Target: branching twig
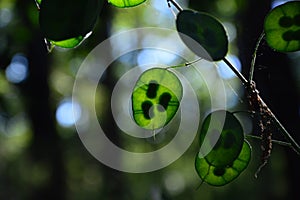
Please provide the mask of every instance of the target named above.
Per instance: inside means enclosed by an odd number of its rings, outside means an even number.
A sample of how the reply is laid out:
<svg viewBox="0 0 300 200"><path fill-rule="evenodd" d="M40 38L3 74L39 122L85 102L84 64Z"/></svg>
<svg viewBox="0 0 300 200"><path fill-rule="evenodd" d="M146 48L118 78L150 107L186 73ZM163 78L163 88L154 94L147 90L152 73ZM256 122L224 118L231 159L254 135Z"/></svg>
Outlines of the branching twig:
<svg viewBox="0 0 300 200"><path fill-rule="evenodd" d="M249 83L247 79L239 72L237 68L236 68L225 58L223 58L223 60L227 66L231 69L242 82L246 87Z"/></svg>
<svg viewBox="0 0 300 200"><path fill-rule="evenodd" d="M275 123L275 124L280 131L288 142L291 143L291 146L295 152L299 155L300 155L300 147L288 132L280 122L277 118L271 111L261 97L258 95L259 100L261 101L264 106L270 110L270 117L273 123ZM234 67L225 57L223 60L227 65L236 75L242 82L244 85L244 87L248 87L252 82L251 83Z"/></svg>
<svg viewBox="0 0 300 200"><path fill-rule="evenodd" d="M272 140L272 143L277 144L282 146L291 147L292 147L291 143L286 142L277 140ZM249 139L249 138L251 139L255 139L259 140L263 139L259 136L258 136L247 134L245 137Z"/></svg>
<svg viewBox="0 0 300 200"><path fill-rule="evenodd" d="M167 67L167 69L172 68L187 67L196 63L200 61L201 60L203 59L201 58L199 58L193 61L189 62L188 62L181 64L173 66Z"/></svg>

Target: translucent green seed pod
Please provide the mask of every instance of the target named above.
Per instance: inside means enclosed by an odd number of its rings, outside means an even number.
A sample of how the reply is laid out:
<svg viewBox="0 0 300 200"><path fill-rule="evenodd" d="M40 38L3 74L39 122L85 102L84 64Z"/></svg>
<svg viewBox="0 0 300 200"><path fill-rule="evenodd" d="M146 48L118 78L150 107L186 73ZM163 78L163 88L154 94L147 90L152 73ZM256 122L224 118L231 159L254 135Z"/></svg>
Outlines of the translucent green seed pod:
<svg viewBox="0 0 300 200"><path fill-rule="evenodd" d="M225 167L233 162L239 155L243 145L244 139L244 134L243 129L240 123L236 117L231 113L227 111L223 110L218 110L209 114L205 119L202 126L199 137L200 145L202 152L206 151L208 149L210 150L207 155L203 155L208 163L214 166L219 167ZM214 120L221 120L225 118L223 126L219 125L218 122L211 123L212 114L214 116Z"/></svg>
<svg viewBox="0 0 300 200"><path fill-rule="evenodd" d="M274 49L281 52L291 52L300 50L300 1L291 1L293 2L288 2L277 7L272 10L267 16L264 23L264 29L266 36L266 40L269 46Z"/></svg>
<svg viewBox="0 0 300 200"><path fill-rule="evenodd" d="M153 130L163 127L169 123L176 113L179 107L183 92L182 86L180 81L174 73L169 70L161 68L153 68L146 71L140 76L135 85L132 95L132 105L133 117L136 123L141 127L146 129Z"/></svg>
<svg viewBox="0 0 300 200"><path fill-rule="evenodd" d="M222 167L218 167L212 164L204 157L197 155L196 157L195 164L195 168L199 176L202 180L204 182L205 182L210 185L215 186L221 186L225 185L229 183L238 177L247 167L251 159L251 147L247 141L244 141L243 144L241 151L236 159L231 163L226 166Z"/></svg>
<svg viewBox="0 0 300 200"><path fill-rule="evenodd" d="M133 7L138 5L141 4L147 0L108 0L108 2L115 6L120 8Z"/></svg>
<svg viewBox="0 0 300 200"><path fill-rule="evenodd" d="M211 60L216 61L223 59L226 55L228 50L228 40L226 32L222 24L215 18L205 13L189 10L183 10L178 13L176 21L177 29L181 38L186 45L197 55L207 60ZM206 51L202 51L201 48L197 47L191 39L199 43Z"/></svg>
<svg viewBox="0 0 300 200"><path fill-rule="evenodd" d="M39 20L40 26L45 38L53 45L59 46L65 48L73 48L80 44L91 32L96 22L98 16L102 7L104 0L75 0L77 1L69 0L41 0L43 1L38 1L40 9Z"/></svg>

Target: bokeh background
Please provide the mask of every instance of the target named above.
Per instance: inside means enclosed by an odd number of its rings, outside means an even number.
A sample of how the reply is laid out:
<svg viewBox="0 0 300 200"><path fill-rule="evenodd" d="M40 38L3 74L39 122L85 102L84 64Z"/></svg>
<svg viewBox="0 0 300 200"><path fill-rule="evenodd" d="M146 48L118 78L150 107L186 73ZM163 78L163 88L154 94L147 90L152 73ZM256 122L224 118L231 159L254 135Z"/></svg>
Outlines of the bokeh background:
<svg viewBox="0 0 300 200"><path fill-rule="evenodd" d="M38 22L38 11L34 0L0 0L0 199L14 200L23 199L89 199L145 199L149 200L180 199L299 199L300 159L290 148L275 145L269 163L255 180L254 175L260 161L259 141L250 140L253 150L252 159L248 168L233 182L223 187L214 187L204 184L199 187L201 181L194 168L194 159L198 150L197 139L179 160L159 171L142 174L133 174L121 172L106 167L89 154L80 141L74 125L79 116L73 115L71 101L73 85L77 71L83 60L96 45L113 34L133 28L148 26L175 29L175 14L168 8L165 0L149 0L140 6L129 9L119 9L105 3L93 32L91 36L78 47L70 50L55 48L50 54L47 50ZM255 75L255 80L263 98L297 141L300 142L299 98L300 90L300 52L285 54L274 52L263 42L258 52ZM229 60L247 76L256 42L263 29L264 17L271 8L283 2L267 0L177 0L182 7L208 12L220 19L227 29L230 41ZM116 81L132 67L144 64L150 60L167 64L184 62L175 56L144 50L140 50L119 59L109 67L98 88L96 106L100 121L109 132L108 137L118 145L138 151L148 151L159 147L169 141L170 137L158 137L157 141L151 139L139 142L125 136L116 126L110 110L110 97ZM226 90L229 110L236 111L247 110L241 83L222 63L218 63L211 68L211 73L224 79ZM134 42L133 41L115 41L116 50ZM207 93L200 93L199 100L204 106L209 98ZM152 42L173 42L161 37L155 37ZM245 122L245 133L256 133L255 128L251 131ZM282 140L280 133L274 132L274 138ZM197 84L200 80L185 72ZM249 122L249 118L245 113L239 116ZM75 105L75 109L80 116L80 105ZM142 42L143 38L136 38L135 42ZM204 114L209 111L202 108Z"/></svg>

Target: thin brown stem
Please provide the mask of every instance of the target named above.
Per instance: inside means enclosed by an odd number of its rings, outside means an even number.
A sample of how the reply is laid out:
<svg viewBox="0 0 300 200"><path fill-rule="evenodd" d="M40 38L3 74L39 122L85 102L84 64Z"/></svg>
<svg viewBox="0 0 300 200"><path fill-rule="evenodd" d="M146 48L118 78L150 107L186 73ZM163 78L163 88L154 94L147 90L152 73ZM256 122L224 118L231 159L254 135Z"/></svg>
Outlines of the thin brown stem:
<svg viewBox="0 0 300 200"><path fill-rule="evenodd" d="M265 33L264 35L264 32L262 32L256 44L256 45L252 58L250 70L249 77L249 81L252 82L253 80L254 72L255 68L255 64L257 55L257 52L261 42L264 37Z"/></svg>
<svg viewBox="0 0 300 200"><path fill-rule="evenodd" d="M237 68L236 68L225 58L223 58L223 60L226 64L236 75L242 82L246 87L248 84L248 80L239 72Z"/></svg>
<svg viewBox="0 0 300 200"><path fill-rule="evenodd" d="M182 11L183 11L183 10L179 4L174 0L167 0L167 2L170 8L170 3L172 3L172 4L179 12Z"/></svg>

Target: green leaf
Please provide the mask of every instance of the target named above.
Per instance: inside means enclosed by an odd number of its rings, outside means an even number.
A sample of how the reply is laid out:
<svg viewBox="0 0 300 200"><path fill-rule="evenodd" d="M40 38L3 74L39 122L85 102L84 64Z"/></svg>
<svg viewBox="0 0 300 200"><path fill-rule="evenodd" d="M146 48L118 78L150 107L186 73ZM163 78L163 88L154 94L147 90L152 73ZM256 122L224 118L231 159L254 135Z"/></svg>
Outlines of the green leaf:
<svg viewBox="0 0 300 200"><path fill-rule="evenodd" d="M41 29L45 37L50 41L60 41L54 43L68 43L68 48L72 48L71 44L75 44L77 45L80 39L84 39L87 34L91 32L95 24L104 0L75 0L77 1L69 0L42 0L40 7L40 11L39 20Z"/></svg>
<svg viewBox="0 0 300 200"><path fill-rule="evenodd" d="M42 1L43 0L35 0L36 3L40 5Z"/></svg>
<svg viewBox="0 0 300 200"><path fill-rule="evenodd" d="M203 123L200 133L199 137L200 145L202 154L208 153L205 157L207 162L212 165L218 167L222 167L226 166L234 161L239 155L243 145L244 139L244 134L243 129L240 123L236 117L231 113L227 111L223 110L219 110L211 113L207 116ZM215 122L213 124L211 119ZM222 127L222 122L224 123Z"/></svg>
<svg viewBox="0 0 300 200"><path fill-rule="evenodd" d="M226 166L222 167L217 167L212 164L204 157L197 155L196 157L195 164L195 168L199 176L202 180L204 182L205 182L210 185L215 186L221 186L225 185L229 183L238 177L247 167L250 161L251 157L251 147L247 141L245 141L244 140L242 149L240 153L236 159L231 163Z"/></svg>
<svg viewBox="0 0 300 200"><path fill-rule="evenodd" d="M75 38L66 39L68 40L58 41L50 41L52 40L48 41L53 45L64 48L73 48L79 45L84 39L84 37L80 36L79 36Z"/></svg>
<svg viewBox="0 0 300 200"><path fill-rule="evenodd" d="M279 6L274 8L267 16L265 20L264 26L264 30L266 35L266 40L269 46L274 49L281 52L291 52L300 50L300 1L291 1L293 2L288 2Z"/></svg>
<svg viewBox="0 0 300 200"><path fill-rule="evenodd" d="M160 128L168 124L177 112L182 96L183 91L182 86L180 81L174 73L166 69L160 68L153 68L146 71L141 75L137 81L133 91L132 98L132 103L133 117L136 123L141 127L146 129L153 130Z"/></svg>
<svg viewBox="0 0 300 200"><path fill-rule="evenodd" d="M198 12L190 10L182 10L177 16L176 23L178 32L180 33L180 36L184 43L197 55L207 60L211 60L216 61L223 59L226 55L228 50L228 40L226 32L222 24L215 18L205 13ZM207 51L205 52L195 45L191 38L198 43Z"/></svg>
<svg viewBox="0 0 300 200"><path fill-rule="evenodd" d="M108 2L117 7L121 8L132 7L136 6L145 2L147 0L108 0Z"/></svg>

